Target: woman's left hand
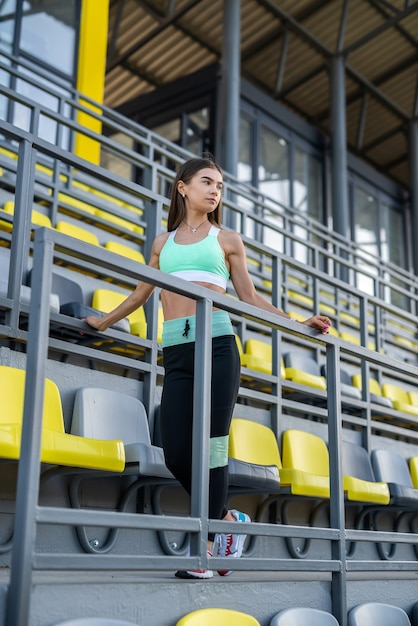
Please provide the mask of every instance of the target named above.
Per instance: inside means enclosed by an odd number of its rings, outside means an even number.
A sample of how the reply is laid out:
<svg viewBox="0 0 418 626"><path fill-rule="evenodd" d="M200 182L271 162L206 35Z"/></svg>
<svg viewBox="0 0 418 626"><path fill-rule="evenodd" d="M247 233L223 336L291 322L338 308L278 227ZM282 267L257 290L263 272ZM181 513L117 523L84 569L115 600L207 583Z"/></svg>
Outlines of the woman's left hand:
<svg viewBox="0 0 418 626"><path fill-rule="evenodd" d="M322 334L326 334L329 332L329 328L332 324L330 319L326 316L322 315L316 315L310 318L309 318L301 323L307 326L321 331Z"/></svg>

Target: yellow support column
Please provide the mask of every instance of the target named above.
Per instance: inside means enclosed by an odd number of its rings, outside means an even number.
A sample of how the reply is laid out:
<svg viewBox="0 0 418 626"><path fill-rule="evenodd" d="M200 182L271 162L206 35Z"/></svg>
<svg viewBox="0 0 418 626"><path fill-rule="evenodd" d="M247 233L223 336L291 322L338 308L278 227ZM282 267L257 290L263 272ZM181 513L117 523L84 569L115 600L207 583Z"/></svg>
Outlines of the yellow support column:
<svg viewBox="0 0 418 626"><path fill-rule="evenodd" d="M109 0L82 0L82 6L79 45L77 83L77 89L80 93L94 100L98 103L103 103L105 78L108 26ZM75 138L75 154L95 164L100 164L100 143L78 132ZM78 123L97 133L101 133L102 126L100 121L86 113L79 112L77 118ZM97 113L100 113L101 109L88 104L80 98L80 104L87 106Z"/></svg>

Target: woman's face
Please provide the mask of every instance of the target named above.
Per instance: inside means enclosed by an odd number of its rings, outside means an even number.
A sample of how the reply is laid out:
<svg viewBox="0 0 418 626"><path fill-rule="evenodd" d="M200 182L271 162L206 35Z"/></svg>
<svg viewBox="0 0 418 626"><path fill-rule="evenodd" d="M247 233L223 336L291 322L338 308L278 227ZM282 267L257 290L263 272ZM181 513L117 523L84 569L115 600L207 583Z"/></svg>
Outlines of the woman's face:
<svg viewBox="0 0 418 626"><path fill-rule="evenodd" d="M223 180L222 176L218 170L214 168L204 168L196 173L187 184L179 180L178 188L179 192L185 195L186 207L190 209L198 209L203 210L208 213L214 211L219 204L221 196Z"/></svg>

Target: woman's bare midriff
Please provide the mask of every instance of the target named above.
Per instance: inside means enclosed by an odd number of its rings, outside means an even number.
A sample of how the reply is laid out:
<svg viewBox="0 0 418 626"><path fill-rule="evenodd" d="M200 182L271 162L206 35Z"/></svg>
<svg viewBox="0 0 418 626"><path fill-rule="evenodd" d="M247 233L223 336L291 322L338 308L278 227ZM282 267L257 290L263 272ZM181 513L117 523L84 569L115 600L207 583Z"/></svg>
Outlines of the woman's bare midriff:
<svg viewBox="0 0 418 626"><path fill-rule="evenodd" d="M194 300L167 290L161 290L161 299L163 310L165 320L169 320L196 315L196 301ZM199 285L212 290L218 293L224 294L225 290L215 285L208 283L195 282L194 284ZM215 306L213 310L218 310Z"/></svg>

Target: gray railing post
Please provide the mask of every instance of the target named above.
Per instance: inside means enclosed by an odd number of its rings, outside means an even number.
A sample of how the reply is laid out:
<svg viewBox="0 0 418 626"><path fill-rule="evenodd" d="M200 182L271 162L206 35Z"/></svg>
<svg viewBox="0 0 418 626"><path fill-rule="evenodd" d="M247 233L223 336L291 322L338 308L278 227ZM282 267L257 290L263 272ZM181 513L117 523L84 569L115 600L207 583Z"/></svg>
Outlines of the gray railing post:
<svg viewBox="0 0 418 626"><path fill-rule="evenodd" d="M193 424L192 481L191 508L191 516L201 518L201 532L198 538L192 536L191 548L193 553L198 547L198 553L203 555L203 567L205 567L206 549L208 534L209 469L209 449L210 427L212 350L211 331L212 302L206 299L196 301L196 329L194 379Z"/></svg>
<svg viewBox="0 0 418 626"><path fill-rule="evenodd" d="M27 257L28 259L34 182L35 156L31 141L23 140L19 145L13 225L13 235L11 249L9 276L9 293L14 300L15 305L10 313L10 324L13 329L18 329L20 309L20 293L24 273L27 269Z"/></svg>
<svg viewBox="0 0 418 626"><path fill-rule="evenodd" d="M48 342L49 318L49 296L51 289L51 274L53 243L47 237L47 230L43 228L37 230L35 235L33 279L38 288L33 290L31 295L24 406L20 458L19 463L11 572L6 611L6 626L28 626L31 594L33 558L36 530L36 515L39 492L41 446L45 378Z"/></svg>
<svg viewBox="0 0 418 626"><path fill-rule="evenodd" d="M342 436L340 380L340 351L338 346L330 344L327 347L326 359L327 375L328 433L330 485L330 526L339 530L340 537L338 542L331 541L331 558L340 562L340 569L332 573L331 594L334 615L338 618L340 626L346 626L347 614L346 579L346 553L345 530L345 516L343 482L341 441Z"/></svg>

